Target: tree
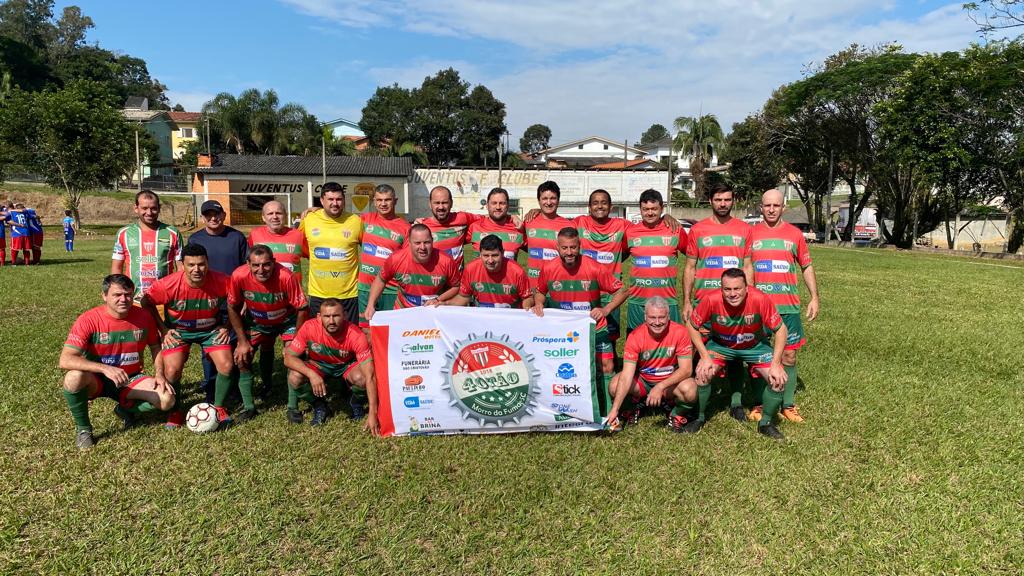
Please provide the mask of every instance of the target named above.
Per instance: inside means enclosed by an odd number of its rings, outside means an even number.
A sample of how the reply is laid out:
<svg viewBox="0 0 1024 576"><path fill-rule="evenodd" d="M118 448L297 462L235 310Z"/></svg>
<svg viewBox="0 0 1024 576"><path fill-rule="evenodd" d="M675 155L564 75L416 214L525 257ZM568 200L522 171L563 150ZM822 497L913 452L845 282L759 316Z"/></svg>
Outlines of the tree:
<svg viewBox="0 0 1024 576"><path fill-rule="evenodd" d="M81 9L76 6L69 6L64 8L62 14L55 27L49 47L50 58L52 62L57 62L81 47L84 43L87 32L94 27L94 22L90 17L83 15Z"/></svg>
<svg viewBox="0 0 1024 576"><path fill-rule="evenodd" d="M535 154L548 148L552 134L550 128L543 124L533 124L526 129L519 143L521 153Z"/></svg>
<svg viewBox="0 0 1024 576"><path fill-rule="evenodd" d="M54 27L51 21L53 14L53 0L8 0L0 4L0 35L20 42L40 51L45 51L55 32Z"/></svg>
<svg viewBox="0 0 1024 576"><path fill-rule="evenodd" d="M670 134L666 128L661 124L655 123L650 126L642 135L640 138L639 145L645 145L670 136Z"/></svg>
<svg viewBox="0 0 1024 576"><path fill-rule="evenodd" d="M318 155L321 151L323 134L319 122L300 105L292 103L281 105L276 92L272 90L261 92L257 89L249 89L242 92L238 97L226 92L219 93L202 107L204 118L209 120L211 147L214 152L230 150L236 153Z"/></svg>
<svg viewBox="0 0 1024 576"><path fill-rule="evenodd" d="M968 11L969 18L979 26L979 31L987 36L998 30L1016 29L1024 27L1024 3L1020 0L983 0L979 2L970 2L963 4L963 8Z"/></svg>
<svg viewBox="0 0 1024 576"><path fill-rule="evenodd" d="M728 176L739 196L755 198L766 190L773 188L781 181L784 172L780 158L770 150L767 135L767 128L761 115L752 115L740 122L734 124L726 142L720 161L731 165L729 169Z"/></svg>
<svg viewBox="0 0 1024 576"><path fill-rule="evenodd" d="M678 117L674 123L674 127L677 132L673 145L673 151L688 157L691 171L691 177L694 182L694 198L700 199L706 196L708 189L708 179L706 170L712 160L724 147L725 139L722 129L716 117L712 113L695 117Z"/></svg>
<svg viewBox="0 0 1024 576"><path fill-rule="evenodd" d="M28 45L12 38L0 35L0 78L6 78L6 83L11 87L18 87L24 90L31 91L40 90L53 80L51 70L45 58L44 54Z"/></svg>
<svg viewBox="0 0 1024 576"><path fill-rule="evenodd" d="M396 85L377 88L374 94L363 108L359 126L368 139L372 146L378 146L392 140L403 141L411 138L414 130L411 119L411 112L413 105L411 92Z"/></svg>
<svg viewBox="0 0 1024 576"><path fill-rule="evenodd" d="M0 110L0 142L6 143L14 152L16 161L44 176L50 185L63 190L67 207L73 212L76 222L80 221L79 210L82 192L89 189L109 187L134 164L132 128L124 119L114 97L105 86L90 81L75 81L61 90L49 90L33 93L16 90Z"/></svg>

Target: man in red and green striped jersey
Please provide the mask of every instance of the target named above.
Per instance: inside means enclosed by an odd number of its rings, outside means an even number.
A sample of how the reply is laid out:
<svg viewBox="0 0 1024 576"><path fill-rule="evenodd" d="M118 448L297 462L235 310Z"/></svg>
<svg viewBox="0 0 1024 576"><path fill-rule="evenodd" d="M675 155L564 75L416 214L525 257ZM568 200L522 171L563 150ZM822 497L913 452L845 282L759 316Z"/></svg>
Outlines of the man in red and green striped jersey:
<svg viewBox="0 0 1024 576"><path fill-rule="evenodd" d="M545 181L538 186L537 197L540 208L540 214L525 224L526 240L528 251L527 269L529 278L533 279L537 278L543 263L559 259L558 237L559 231L567 227L574 227L573 222L557 214L560 200L560 187L553 181Z"/></svg>
<svg viewBox="0 0 1024 576"><path fill-rule="evenodd" d="M408 246L391 255L385 262L372 285L364 315L369 322L375 311L375 304L388 282L394 281L398 287L394 310L423 306L435 306L444 304L458 293L461 279L462 271L447 254L434 248L430 230L425 224L414 224L410 230Z"/></svg>
<svg viewBox="0 0 1024 576"><path fill-rule="evenodd" d="M219 421L224 424L231 421L222 405L231 384L231 372L234 367L228 329L222 323L220 311L226 304L230 278L209 268L207 251L201 244L189 244L182 250L184 269L161 279L150 286L142 297L141 306L148 309L160 325L163 336L163 350L161 354L165 376L176 390L192 344L199 344L216 367L215 402ZM179 427L184 419L177 405L169 417L166 426L170 428ZM156 306L164 306L167 319L166 326L158 316Z"/></svg>
<svg viewBox="0 0 1024 576"><path fill-rule="evenodd" d="M734 203L734 193L732 187L724 183L717 183L711 189L709 194L713 215L697 223L690 229L686 246L686 263L683 276L683 317L688 318L696 304L703 298L720 290L722 272L731 268L742 268L747 275L747 284L753 284L753 273L750 261L750 241L751 227L740 219L732 217L731 213ZM727 373L731 387L730 415L739 422L746 422L747 415L742 405L742 390L745 376L738 363L732 363Z"/></svg>
<svg viewBox="0 0 1024 576"><path fill-rule="evenodd" d="M156 281L181 268L181 252L183 244L180 234L176 228L159 221L161 206L159 197L153 191L143 190L136 194L134 210L139 219L137 223L131 224L120 229L116 234L112 257L111 274L125 274L131 278L136 287L135 300L139 300L144 292Z"/></svg>
<svg viewBox="0 0 1024 576"><path fill-rule="evenodd" d="M373 198L375 211L360 214L363 224L363 231L358 282L358 302L360 314L359 324L361 328L368 328L368 322L362 315L369 298L370 289L384 262L394 253L402 248L409 236L410 224L395 214L397 198L394 188L386 184L381 184L375 188ZM397 286L389 282L375 304L375 310L392 310L397 296Z"/></svg>
<svg viewBox="0 0 1024 576"><path fill-rule="evenodd" d="M613 276L608 268L580 255L579 231L571 225L560 230L557 234L558 258L543 263L534 282L534 303L532 309L537 316L542 317L545 305L552 308L586 311L596 322L595 345L602 373L610 375L614 372L614 347L608 336L606 317L611 314L626 300L627 292L621 281ZM602 293L612 294L608 305L600 305Z"/></svg>
<svg viewBox="0 0 1024 576"><path fill-rule="evenodd" d="M103 305L87 310L73 324L61 353L59 363L61 369L67 370L63 383L63 393L77 428L76 447L83 449L91 448L94 444L89 413L89 401L102 396L116 400L115 412L128 427L134 425L134 415L154 410L170 410L176 401L174 391L165 378L158 357L160 349L160 334L155 321L149 313L133 305L134 283L125 275L113 274L104 278L102 285ZM143 375L143 354L147 347L154 359L155 377Z"/></svg>
<svg viewBox="0 0 1024 576"><path fill-rule="evenodd" d="M476 251L480 252L480 243L483 238L489 235L496 235L502 242L504 258L515 261L518 253L524 245L524 235L521 223L508 213L509 196L507 191L502 188L494 188L488 193L486 206L489 216L476 220L469 228L469 235L470 241Z"/></svg>
<svg viewBox="0 0 1024 576"><path fill-rule="evenodd" d="M357 326L347 321L341 301L334 298L327 298L322 302L318 317L305 322L285 349L284 362L289 371L288 376L289 392L287 418L292 423L301 424L304 419L297 404L301 398L313 405L312 427L325 424L330 414L325 398L328 392L328 385L343 386L343 381L349 384L353 397L366 397L368 401L367 421L364 427L374 435L379 435L380 431L377 416L376 386L371 352L365 335Z"/></svg>
<svg viewBox="0 0 1024 576"><path fill-rule="evenodd" d="M526 273L515 261L506 258L502 239L493 233L484 237L479 241L478 258L470 262L464 270L458 294L450 300L450 305L463 306L474 302L477 307L500 308L520 308L529 309L533 303Z"/></svg>
<svg viewBox="0 0 1024 576"><path fill-rule="evenodd" d="M780 191L773 189L765 192L762 197L761 210L764 221L753 227L751 250L755 286L775 304L787 328L787 341L782 360L787 376L787 381L783 396L782 417L793 422L804 422L795 403L795 391L798 379L796 361L797 352L806 342L800 315L800 302L798 282L798 270L802 271L803 278L811 297L807 307L807 318L809 323L816 318L819 308L819 300L816 277L806 241L798 228L782 220L782 215L785 210L784 198Z"/></svg>
<svg viewBox="0 0 1024 576"><path fill-rule="evenodd" d="M259 244L265 245L273 251L276 262L295 274L301 286L301 260L304 254L308 254L308 248L303 231L289 227L289 216L283 203L274 199L265 203L262 208L262 216L265 226L255 228L249 233L248 244L250 248Z"/></svg>
<svg viewBox="0 0 1024 576"><path fill-rule="evenodd" d="M453 200L450 189L444 186L436 186L430 191L429 200L432 216L421 221L433 235L433 246L435 250L442 252L451 257L460 271L463 267L463 250L469 236L469 226L483 217L467 212L452 212Z"/></svg>
<svg viewBox="0 0 1024 576"><path fill-rule="evenodd" d="M608 268L616 279L622 280L622 263L625 247L625 232L630 223L627 219L610 216L612 205L611 195L605 190L597 189L590 194L588 205L588 215L577 216L573 221L580 234L581 254ZM616 312L607 317L609 337L614 344L620 334L620 312ZM609 296L603 295L601 305L607 305Z"/></svg>
<svg viewBox="0 0 1024 576"><path fill-rule="evenodd" d="M644 301L645 323L629 333L624 346L622 370L611 379L610 392L614 399L607 421L611 430L621 429L623 422L635 423L639 417L639 407L645 405L656 408L664 403L674 402L675 406L669 417L669 426L673 431L682 432L697 396L696 386L692 377L692 347L689 334L685 326L671 320L669 311L670 301L660 296L652 296ZM617 418L628 396L631 401L629 410L622 410L622 421Z"/></svg>
<svg viewBox="0 0 1024 576"><path fill-rule="evenodd" d="M773 439L784 439L772 420L782 405L782 396L787 376L781 362L782 353L786 344L787 330L775 306L768 297L755 288L748 286L745 272L737 268L731 268L722 273L720 290L704 296L688 318L688 328L693 345L700 354L696 377L699 412L697 418L684 425L684 432L698 432L705 422L707 406L711 395L711 380L729 360L750 364L752 374L757 373L756 383L762 388L761 399L763 409L758 416L758 432ZM705 344L701 336L701 328L707 329L709 337ZM774 332L774 344L769 342Z"/></svg>
<svg viewBox="0 0 1024 576"><path fill-rule="evenodd" d="M252 358L257 348L260 353L260 367L263 389L262 396L268 396L272 383L275 341L279 336L285 344L293 338L298 326L308 320L308 304L296 276L275 260L274 254L268 246L257 244L251 248L246 263L235 270L231 276L227 298L229 319L238 340L233 355L240 372L239 389L245 409L234 417L235 421L246 421L257 415L253 395Z"/></svg>
<svg viewBox="0 0 1024 576"><path fill-rule="evenodd" d="M629 286L629 297L627 307L627 329L630 334L645 323L645 303L649 298L660 296L668 302L670 319L677 323L681 321L678 305L677 281L679 276L678 256L684 254L687 241L687 233L681 226L673 231L663 220L664 199L658 190L648 189L641 193L639 201L641 221L628 227L626 231L626 241L632 265Z"/></svg>

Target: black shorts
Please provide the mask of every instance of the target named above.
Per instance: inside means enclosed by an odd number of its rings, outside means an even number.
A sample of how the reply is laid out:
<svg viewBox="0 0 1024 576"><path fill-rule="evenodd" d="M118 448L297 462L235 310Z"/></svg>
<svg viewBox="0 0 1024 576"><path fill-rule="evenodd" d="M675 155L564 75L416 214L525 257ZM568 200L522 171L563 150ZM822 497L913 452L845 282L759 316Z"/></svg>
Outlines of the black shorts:
<svg viewBox="0 0 1024 576"><path fill-rule="evenodd" d="M342 305L344 315L349 322L358 325L359 319L358 297L351 297L353 298L338 299ZM319 313L320 307L325 298L310 296L309 303L310 317L316 317Z"/></svg>

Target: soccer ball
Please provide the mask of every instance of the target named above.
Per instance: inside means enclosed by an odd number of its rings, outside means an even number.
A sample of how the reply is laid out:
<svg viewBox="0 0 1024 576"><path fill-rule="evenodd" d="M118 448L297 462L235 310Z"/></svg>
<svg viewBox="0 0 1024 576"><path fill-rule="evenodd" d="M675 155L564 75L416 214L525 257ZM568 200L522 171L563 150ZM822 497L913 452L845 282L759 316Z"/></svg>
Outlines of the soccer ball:
<svg viewBox="0 0 1024 576"><path fill-rule="evenodd" d="M205 433L215 431L219 425L216 408L211 404L203 402L192 406L186 417L186 425L189 430L196 433Z"/></svg>

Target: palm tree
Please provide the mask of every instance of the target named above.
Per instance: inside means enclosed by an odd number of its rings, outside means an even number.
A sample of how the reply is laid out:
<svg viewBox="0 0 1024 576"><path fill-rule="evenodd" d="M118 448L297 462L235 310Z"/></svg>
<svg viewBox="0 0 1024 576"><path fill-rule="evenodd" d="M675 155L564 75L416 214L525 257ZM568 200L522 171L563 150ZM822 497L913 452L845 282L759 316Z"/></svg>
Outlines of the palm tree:
<svg viewBox="0 0 1024 576"><path fill-rule="evenodd" d="M677 133L673 145L673 151L682 155L689 156L689 161L691 176L694 182L694 198L699 199L706 196L708 187L706 170L713 157L724 149L725 139L722 129L715 115L711 114L706 114L695 117L680 116L675 120L674 127Z"/></svg>
<svg viewBox="0 0 1024 576"><path fill-rule="evenodd" d="M203 106L203 114L209 118L212 138L240 154L248 153L267 154L299 154L306 155L319 153L321 132L319 124L301 105L289 103L282 106L275 90L261 91L257 89L247 89L237 96L224 92L219 94Z"/></svg>

